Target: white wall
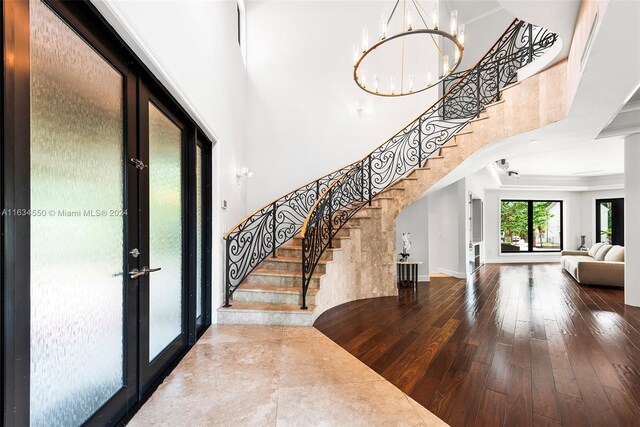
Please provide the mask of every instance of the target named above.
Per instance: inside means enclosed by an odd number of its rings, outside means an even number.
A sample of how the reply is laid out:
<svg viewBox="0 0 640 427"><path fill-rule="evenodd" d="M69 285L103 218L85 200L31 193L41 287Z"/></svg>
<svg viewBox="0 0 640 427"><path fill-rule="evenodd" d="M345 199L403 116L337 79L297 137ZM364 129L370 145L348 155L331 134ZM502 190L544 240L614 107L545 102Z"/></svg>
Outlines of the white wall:
<svg viewBox="0 0 640 427"><path fill-rule="evenodd" d="M429 252L429 271L442 273L456 277L466 277L466 253L467 243L466 239L467 229L467 214L466 207L468 196L464 179L428 195L427 199L429 215L428 220Z"/></svg>
<svg viewBox="0 0 640 427"><path fill-rule="evenodd" d="M218 139L214 149L213 168L214 191L213 204L213 308L219 307L223 291L222 272L223 252L222 235L246 214L246 192L243 185L238 186L235 174L237 169L246 164L245 138L246 110L246 73L241 51L237 42L236 1L192 1L186 2L153 0L143 1L109 1L93 0L94 4L136 53L178 99L192 108L203 122L203 126L213 131ZM227 200L229 208L225 211L221 210L221 199Z"/></svg>
<svg viewBox="0 0 640 427"><path fill-rule="evenodd" d="M640 306L640 263L638 263L640 256L640 170L637 165L640 161L640 134L636 133L625 137L625 187L627 191L627 196L625 202L625 303L634 306Z"/></svg>
<svg viewBox="0 0 640 427"><path fill-rule="evenodd" d="M492 46L503 33L515 18L505 9L498 9L493 11L488 11L487 15L482 15L471 21L465 21L463 13L459 11L459 22L465 24L465 40L470 41L465 43L465 49L459 70L467 69L473 67Z"/></svg>
<svg viewBox="0 0 640 427"><path fill-rule="evenodd" d="M410 205L397 216L396 223L396 251L398 254L402 252L402 233L410 233L411 247L409 252L411 261L423 262L419 267L419 281L429 281L429 250L428 201L426 197L422 197Z"/></svg>
<svg viewBox="0 0 640 427"><path fill-rule="evenodd" d="M353 67L352 45L360 44L362 27L368 27L371 42L377 37L381 13L389 13L393 3L376 1L283 1L261 0L247 2L247 64L248 164L255 174L249 183L247 207L251 210L310 181L363 157L432 105L437 99L436 87L424 93L401 98L383 98L368 94L358 88L352 79ZM369 112L359 116L353 107L356 100L369 107ZM430 50L424 58L436 64L437 59L435 50ZM388 87L388 77L380 80L381 87ZM370 82L374 71L369 69L367 75Z"/></svg>

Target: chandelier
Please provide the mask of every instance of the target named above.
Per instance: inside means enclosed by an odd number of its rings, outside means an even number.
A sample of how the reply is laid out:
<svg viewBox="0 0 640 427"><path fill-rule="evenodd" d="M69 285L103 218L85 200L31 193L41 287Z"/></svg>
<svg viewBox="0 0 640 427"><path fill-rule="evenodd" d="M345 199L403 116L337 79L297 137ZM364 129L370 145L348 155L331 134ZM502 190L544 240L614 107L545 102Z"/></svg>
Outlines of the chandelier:
<svg viewBox="0 0 640 427"><path fill-rule="evenodd" d="M378 41L370 46L368 28L362 29L362 46L353 45L353 59L354 63L353 76L355 82L363 90L374 95L390 97L406 96L424 91L438 84L458 67L463 56L465 31L464 24L458 25L457 9L451 12L449 32L439 29L438 2L430 16L417 0L401 0L396 0L390 15L381 15L380 35ZM432 44L437 52L437 64L426 64L425 43ZM390 34L393 27L398 29L398 33ZM388 85L383 84L380 80L388 78ZM453 53L454 60L451 64L449 53ZM391 52L383 52L389 45ZM402 15L394 21L394 16ZM364 69L366 61L368 70ZM367 81L368 73L371 79ZM372 68L377 72L371 73ZM396 49L391 48L392 43Z"/></svg>

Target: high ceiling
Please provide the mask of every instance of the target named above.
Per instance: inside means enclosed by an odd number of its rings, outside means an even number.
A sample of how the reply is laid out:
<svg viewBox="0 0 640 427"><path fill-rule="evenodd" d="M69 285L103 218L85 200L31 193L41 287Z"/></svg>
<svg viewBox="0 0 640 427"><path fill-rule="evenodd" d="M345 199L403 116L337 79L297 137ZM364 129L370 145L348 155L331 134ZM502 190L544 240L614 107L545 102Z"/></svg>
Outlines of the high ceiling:
<svg viewBox="0 0 640 427"><path fill-rule="evenodd" d="M618 174L624 173L624 140L620 138L609 138L575 144L569 147L563 146L557 148L543 142L532 144L537 150L528 153L514 156L508 159L511 170L517 171L521 176L529 175L546 176L569 176L582 177Z"/></svg>

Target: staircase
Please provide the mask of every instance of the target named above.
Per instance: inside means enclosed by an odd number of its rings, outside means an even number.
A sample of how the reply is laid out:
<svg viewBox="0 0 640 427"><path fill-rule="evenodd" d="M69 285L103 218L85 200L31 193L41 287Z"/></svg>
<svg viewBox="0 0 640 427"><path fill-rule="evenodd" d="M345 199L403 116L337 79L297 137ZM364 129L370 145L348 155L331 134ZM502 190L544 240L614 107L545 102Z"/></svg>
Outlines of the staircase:
<svg viewBox="0 0 640 427"><path fill-rule="evenodd" d="M497 87L493 102L482 105L479 93L473 119L465 109L474 99L463 104L458 101L467 94L457 84L466 80L473 71L459 73L445 82L445 88L458 88L458 96L443 99L422 116L430 118L436 114L439 121L447 120L447 135L438 144L432 145L423 134L423 117L419 118L396 136L377 150L390 146L395 150L419 133L419 152L415 158L416 146L411 146L415 159L408 162L397 176L376 189L372 164L376 151L361 160L296 190L251 215L227 234L227 298L225 306L218 309L218 322L223 323L290 325L312 325L316 318L327 309L350 300L397 294L395 278L396 241L395 220L399 213L468 157L487 144L559 121L566 116L566 63L563 62L522 82ZM524 31L529 31L529 40L542 39L533 36L532 27L516 20L484 58L502 53L499 48L507 46ZM531 58L535 57L533 47L523 47ZM511 71L515 78L516 66Z"/></svg>

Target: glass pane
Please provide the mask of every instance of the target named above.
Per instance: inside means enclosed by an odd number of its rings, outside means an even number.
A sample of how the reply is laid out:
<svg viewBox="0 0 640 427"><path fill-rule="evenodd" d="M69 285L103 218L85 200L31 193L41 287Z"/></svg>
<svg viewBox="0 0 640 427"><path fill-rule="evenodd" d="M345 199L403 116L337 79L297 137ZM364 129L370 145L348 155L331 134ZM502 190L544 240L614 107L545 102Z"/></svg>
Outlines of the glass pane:
<svg viewBox="0 0 640 427"><path fill-rule="evenodd" d="M196 229L196 238L197 242L196 261L197 265L196 270L197 274L196 281L196 285L197 289L196 294L196 318L200 317L202 313L202 307L203 303L202 298L202 273L203 269L202 258L202 211L203 203L202 198L203 194L202 187L202 150L200 146L196 145Z"/></svg>
<svg viewBox="0 0 640 427"><path fill-rule="evenodd" d="M149 103L149 219L150 267L162 269L149 275L150 300L149 327L149 361L153 359L182 332L182 211L181 130L153 104Z"/></svg>
<svg viewBox="0 0 640 427"><path fill-rule="evenodd" d="M600 205L600 222L599 226L600 234L600 242L607 244L611 244L612 230L612 202L601 202Z"/></svg>
<svg viewBox="0 0 640 427"><path fill-rule="evenodd" d="M533 203L533 234L534 242L533 247L534 251L556 250L557 251L561 249L561 203L556 201L539 201Z"/></svg>
<svg viewBox="0 0 640 427"><path fill-rule="evenodd" d="M123 217L117 213L123 209L123 77L39 0L30 3L31 35L31 244L30 417L32 426L73 426L82 424L123 385Z"/></svg>
<svg viewBox="0 0 640 427"><path fill-rule="evenodd" d="M528 251L528 202L524 201L501 201L501 252L513 252Z"/></svg>

